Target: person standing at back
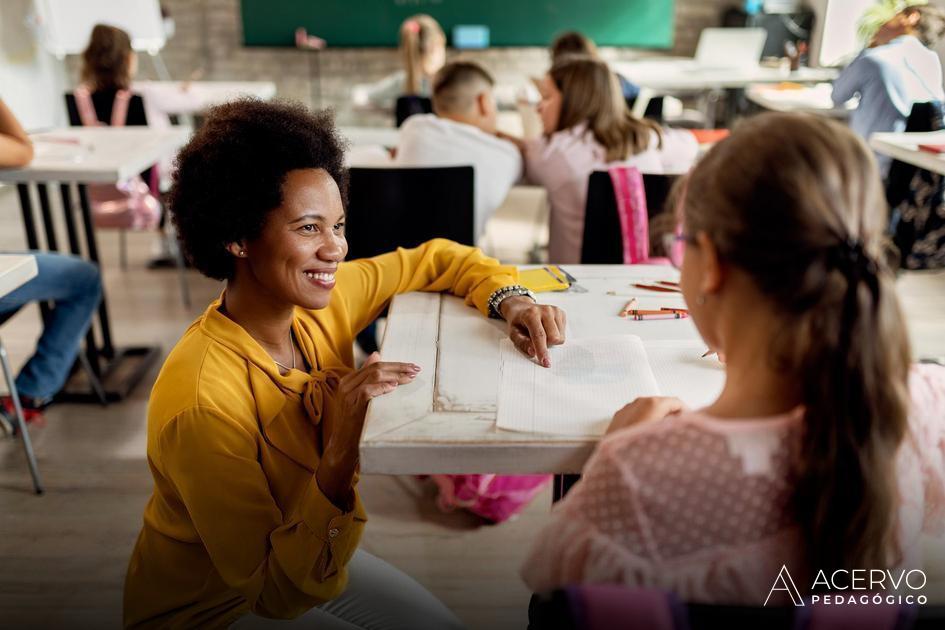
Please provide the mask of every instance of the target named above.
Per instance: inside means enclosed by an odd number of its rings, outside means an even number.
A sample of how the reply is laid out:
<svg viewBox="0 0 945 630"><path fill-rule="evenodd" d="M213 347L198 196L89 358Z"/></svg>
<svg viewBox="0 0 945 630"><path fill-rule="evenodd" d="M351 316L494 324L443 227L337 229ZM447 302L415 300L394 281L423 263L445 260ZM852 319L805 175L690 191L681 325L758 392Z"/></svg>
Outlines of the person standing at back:
<svg viewBox="0 0 945 630"><path fill-rule="evenodd" d="M860 101L850 120L851 129L865 139L875 132L898 132L906 130L906 122L915 103L945 100L941 63L937 54L932 49L945 33L945 13L940 8L928 6L910 6L897 13L880 27L866 48L843 70L833 84L832 101L839 106L859 94ZM891 161L890 157L881 155L877 157L882 176L887 174Z"/></svg>
<svg viewBox="0 0 945 630"><path fill-rule="evenodd" d="M480 64L467 61L458 61L446 65L436 74L433 84L433 114L414 115L402 125L395 163L404 166L444 166L473 165L475 174L475 217L474 234L477 239L483 235L487 221L503 202L514 183L522 176L522 158L514 144L496 136L497 105L492 90L494 79Z"/></svg>

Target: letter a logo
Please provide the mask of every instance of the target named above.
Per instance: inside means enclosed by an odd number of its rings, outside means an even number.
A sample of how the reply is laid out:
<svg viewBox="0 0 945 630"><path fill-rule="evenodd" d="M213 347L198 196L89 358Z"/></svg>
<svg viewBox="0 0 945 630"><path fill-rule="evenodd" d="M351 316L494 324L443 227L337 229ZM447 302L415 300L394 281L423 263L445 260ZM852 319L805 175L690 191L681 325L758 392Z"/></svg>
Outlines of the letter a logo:
<svg viewBox="0 0 945 630"><path fill-rule="evenodd" d="M792 578L785 565L783 565L765 601L764 606L766 606L772 594L776 591L787 591L791 598L795 606L805 606L804 602Z"/></svg>

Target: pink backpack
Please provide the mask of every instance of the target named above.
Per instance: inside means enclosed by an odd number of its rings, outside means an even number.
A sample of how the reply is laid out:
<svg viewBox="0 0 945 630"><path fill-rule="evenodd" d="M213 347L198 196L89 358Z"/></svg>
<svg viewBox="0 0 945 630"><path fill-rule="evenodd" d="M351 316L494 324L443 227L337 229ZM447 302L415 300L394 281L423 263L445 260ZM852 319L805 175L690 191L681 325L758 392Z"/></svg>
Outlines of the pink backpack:
<svg viewBox="0 0 945 630"><path fill-rule="evenodd" d="M154 229L159 223L161 211L160 201L151 193L152 189L138 174L126 180L115 184L89 184L88 190L95 227L141 230ZM89 90L84 86L78 86L74 92L75 101L83 126L105 126L97 117ZM126 121L129 102L132 95L129 90L119 90L116 94L112 109L110 126L123 127ZM157 166L152 168L151 176L156 190Z"/></svg>
<svg viewBox="0 0 945 630"><path fill-rule="evenodd" d="M432 480L439 486L438 506L444 513L458 508L463 508L495 523L503 522L521 511L551 479L551 475L523 475L468 474L464 475L431 475Z"/></svg>
<svg viewBox="0 0 945 630"><path fill-rule="evenodd" d="M649 219L642 174L636 167L618 166L611 166L608 170L614 190L622 234L624 264L650 264L667 265L671 262L666 258L649 258Z"/></svg>

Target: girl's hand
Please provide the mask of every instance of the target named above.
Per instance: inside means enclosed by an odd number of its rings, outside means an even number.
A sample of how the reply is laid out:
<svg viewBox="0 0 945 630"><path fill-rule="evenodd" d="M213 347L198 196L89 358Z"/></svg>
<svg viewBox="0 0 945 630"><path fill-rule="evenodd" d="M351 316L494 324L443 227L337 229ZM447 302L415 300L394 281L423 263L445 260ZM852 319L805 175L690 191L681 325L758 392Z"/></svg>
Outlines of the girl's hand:
<svg viewBox="0 0 945 630"><path fill-rule="evenodd" d="M685 405L681 400L671 397L640 397L622 408L615 414L606 432L607 434L642 423L662 419L677 414L685 409Z"/></svg>
<svg viewBox="0 0 945 630"><path fill-rule="evenodd" d="M548 347L563 344L565 340L566 316L564 311L555 306L538 304L524 296L514 296L502 301L499 308L503 317L509 324L509 337L517 348L527 356L535 358L544 367L550 367L551 363Z"/></svg>

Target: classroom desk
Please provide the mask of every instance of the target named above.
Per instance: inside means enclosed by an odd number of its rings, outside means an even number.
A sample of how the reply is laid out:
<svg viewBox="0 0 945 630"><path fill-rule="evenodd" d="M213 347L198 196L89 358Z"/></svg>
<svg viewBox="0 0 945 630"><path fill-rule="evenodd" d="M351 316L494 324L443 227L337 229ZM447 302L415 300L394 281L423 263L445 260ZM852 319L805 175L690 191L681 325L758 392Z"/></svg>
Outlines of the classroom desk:
<svg viewBox="0 0 945 630"><path fill-rule="evenodd" d="M35 258L31 255L0 254L0 297L8 295L39 274ZM25 454L33 480L36 494L43 494L43 487L31 442L28 428L24 426L20 434ZM0 361L6 380L5 384L9 391L15 388L15 376L9 363L5 349L0 345Z"/></svg>
<svg viewBox="0 0 945 630"><path fill-rule="evenodd" d="M870 136L869 144L876 152L893 157L895 159L941 174L945 174L945 156L924 151L918 148L918 144L945 144L945 130L932 132L875 133Z"/></svg>
<svg viewBox="0 0 945 630"><path fill-rule="evenodd" d="M842 106L835 106L831 97L832 85L828 83L821 83L811 86L783 87L777 84L755 84L748 86L745 93L748 100L767 110L781 112L813 113L839 119L846 119L857 106L857 101L853 98Z"/></svg>
<svg viewBox="0 0 945 630"><path fill-rule="evenodd" d="M348 142L353 146L370 145L375 145L387 148L397 147L399 140L399 129L392 127L369 127L347 126L340 126L338 129L339 134Z"/></svg>
<svg viewBox="0 0 945 630"><path fill-rule="evenodd" d="M271 100L276 94L275 82L268 81L234 82L228 81L194 81L189 83L187 93L192 99L181 99L177 106L168 114L190 114L201 113L214 106L245 96L251 96L264 100ZM181 86L186 82L176 81L135 81L132 87L144 88L145 93L152 91L167 91L170 97L161 101L175 102L174 95L181 93Z"/></svg>
<svg viewBox="0 0 945 630"><path fill-rule="evenodd" d="M495 428L499 350L498 341L507 335L505 322L487 319L455 297L432 293L413 293L395 297L391 305L382 346L382 356L390 360L414 362L424 368L416 381L370 403L361 445L361 470L365 473L406 474L452 473L489 473L522 474L579 472L598 439L499 431ZM690 320L631 322L616 315L629 297L605 295L607 290L635 291L628 286L633 278L674 279L679 273L667 266L573 265L565 267L588 292L541 293L540 301L559 306L568 312L568 335L573 338L614 334L638 334L645 340L698 340L698 335Z"/></svg>
<svg viewBox="0 0 945 630"><path fill-rule="evenodd" d="M30 135L36 149L32 164L22 168L0 170L0 181L17 185L28 249L60 250L47 187L58 183L69 251L99 265L98 250L87 191L87 183L114 183L131 177L173 153L187 141L190 130L179 128L156 130L140 127L117 128L89 127L60 129ZM121 400L131 391L158 357L159 348L155 346L117 348L113 342L104 289L98 315L101 344L97 342L93 326L86 335L86 349L92 368L100 377L108 400ZM62 398L75 401L99 401L95 394L66 391ZM34 217L31 190L34 186L37 194L41 220L38 225ZM74 203L77 198L85 251L79 238ZM38 232L43 232L42 243Z"/></svg>
<svg viewBox="0 0 945 630"><path fill-rule="evenodd" d="M0 254L0 297L6 296L36 276L38 272L35 257L31 255L7 254Z"/></svg>
<svg viewBox="0 0 945 630"><path fill-rule="evenodd" d="M430 293L414 293L396 296L391 305L382 347L382 356L389 360L414 362L423 368L416 381L370 403L361 444L361 472L384 474L486 473L515 474L578 474L599 438L581 438L502 431L495 428L498 381L499 340L506 336L506 323L487 319L456 297ZM615 315L629 297L606 295L607 291L653 296L627 286L635 279L673 279L678 272L665 266L567 265L567 269L588 292L542 293L539 300L566 309L570 338L624 334L637 334L646 341L663 340L699 341L699 336L691 320L629 321ZM907 272L899 280L917 359L945 351L945 321L939 315L945 305L945 272Z"/></svg>
<svg viewBox="0 0 945 630"><path fill-rule="evenodd" d="M755 83L778 83L786 81L801 83L816 83L833 80L839 74L835 68L801 68L797 71L784 73L781 69L761 66L746 69L740 68L730 68L698 67L691 58L660 58L628 62L619 62L611 64L614 70L638 85L661 92L690 91L702 91L716 89L739 89Z"/></svg>

